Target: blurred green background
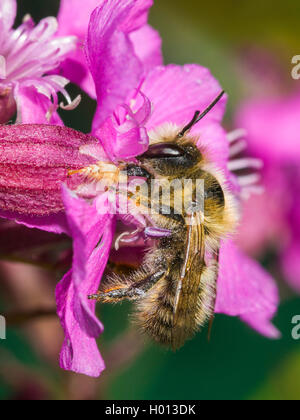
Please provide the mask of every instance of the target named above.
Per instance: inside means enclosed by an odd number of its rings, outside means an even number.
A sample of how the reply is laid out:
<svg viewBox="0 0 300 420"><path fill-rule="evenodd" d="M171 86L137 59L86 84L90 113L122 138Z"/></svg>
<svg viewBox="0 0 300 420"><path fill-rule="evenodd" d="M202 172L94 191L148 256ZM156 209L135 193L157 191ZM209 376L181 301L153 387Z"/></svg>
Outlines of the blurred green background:
<svg viewBox="0 0 300 420"><path fill-rule="evenodd" d="M89 379L60 371L55 359L47 358L32 339L29 323L25 328L8 329L7 341L0 341L0 399L27 399L36 398L59 399L63 398L135 399L300 399L300 342L291 339L292 316L300 313L300 298L287 288L279 277L282 301L275 323L283 334L282 340L273 342L258 335L237 319L217 315L213 328L211 341L207 340L207 330L199 334L181 350L175 353L165 351L153 345L140 343L128 328L128 315L131 305L113 306L102 306L100 315L105 327L105 332L99 342L107 363L107 370L99 380ZM294 0L234 1L216 0L212 3L196 0L156 0L150 19L151 24L159 30L162 36L165 61L179 63L195 62L209 67L229 94L230 99L226 121L227 128L232 127L234 112L242 99L262 90L279 92L300 89L300 82L293 81L290 75L292 67L291 60L294 55L300 54L300 3ZM30 12L36 21L43 17L57 14L59 0L21 0L19 4L18 17ZM83 131L89 131L95 104L85 96L83 104L74 112L63 114L66 124ZM13 309L4 290L1 294L0 313ZM56 322L49 331L55 341L55 328L61 329ZM270 258L266 258L263 262L267 268L271 267ZM46 336L48 325L41 326ZM79 90L72 87L74 94Z"/></svg>

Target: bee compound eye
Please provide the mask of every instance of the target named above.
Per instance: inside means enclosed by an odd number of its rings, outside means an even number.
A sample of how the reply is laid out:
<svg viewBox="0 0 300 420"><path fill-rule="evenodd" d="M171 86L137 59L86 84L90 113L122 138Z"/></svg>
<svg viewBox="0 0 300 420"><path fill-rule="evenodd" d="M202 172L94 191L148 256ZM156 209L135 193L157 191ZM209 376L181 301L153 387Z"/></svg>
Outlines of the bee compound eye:
<svg viewBox="0 0 300 420"><path fill-rule="evenodd" d="M140 158L152 159L169 158L173 158L180 157L185 155L185 151L179 146L175 144L160 143L150 146L149 148Z"/></svg>

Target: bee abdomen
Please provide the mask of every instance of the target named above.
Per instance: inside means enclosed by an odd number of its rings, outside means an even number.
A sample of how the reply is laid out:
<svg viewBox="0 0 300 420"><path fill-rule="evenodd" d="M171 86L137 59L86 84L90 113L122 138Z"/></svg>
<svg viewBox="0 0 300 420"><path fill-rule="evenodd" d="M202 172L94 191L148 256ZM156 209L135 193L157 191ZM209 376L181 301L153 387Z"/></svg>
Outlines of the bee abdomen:
<svg viewBox="0 0 300 420"><path fill-rule="evenodd" d="M170 285L165 278L163 279L151 289L144 298L139 301L136 314L136 319L143 332L150 336L155 341L163 345L170 346L173 323L173 309L174 297Z"/></svg>
<svg viewBox="0 0 300 420"><path fill-rule="evenodd" d="M164 346L174 349L178 349L200 329L214 314L215 295L216 289L217 263L212 262L198 275L202 277L197 290L188 286L188 279L186 284L187 288L184 284L182 290L185 304L180 304L175 313L175 304L176 286L179 280L173 271L173 278L167 276L160 280L138 303L136 315L136 319L143 332L150 336L153 340Z"/></svg>

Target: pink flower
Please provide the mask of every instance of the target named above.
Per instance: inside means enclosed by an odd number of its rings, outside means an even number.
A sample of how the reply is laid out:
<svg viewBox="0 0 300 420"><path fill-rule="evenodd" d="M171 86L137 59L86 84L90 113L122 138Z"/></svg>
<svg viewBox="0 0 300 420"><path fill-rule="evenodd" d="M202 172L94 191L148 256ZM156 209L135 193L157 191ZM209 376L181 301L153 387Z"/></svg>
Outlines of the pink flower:
<svg viewBox="0 0 300 420"><path fill-rule="evenodd" d="M148 10L153 5L153 0L107 0L101 2L100 6L94 10L91 17L88 32L86 51L89 67L95 83L98 106L93 126L94 131L113 113L118 105L122 105L126 97L134 89L138 88L143 76L153 67L162 63L161 48L161 40L157 32L147 25Z"/></svg>
<svg viewBox="0 0 300 420"><path fill-rule="evenodd" d="M62 36L76 35L79 41L79 48L68 56L66 60L60 65L60 70L65 77L77 84L92 97L96 99L95 84L92 76L96 71L96 64L99 77L107 79L103 89L109 89L110 75L121 76L129 62L134 60L137 66L147 71L154 66L162 63L161 46L161 40L159 34L147 24L148 9L153 5L153 0L86 0L82 8L82 0L61 0L58 16L59 29L57 35ZM101 44L95 46L95 51L90 51L92 56L88 53L92 75L88 70L84 49L91 13L96 10L90 30L89 43L94 39L101 40ZM128 15L124 24L119 26L118 20L122 19L121 12ZM125 81L129 71L122 77ZM98 85L98 90L102 88ZM121 41L125 44L120 45Z"/></svg>
<svg viewBox="0 0 300 420"><path fill-rule="evenodd" d="M0 126L0 217L15 220L30 227L37 227L41 229L58 233L68 231L61 194L61 183L64 182L73 187L68 178L68 171L71 169L75 170L97 161L93 158L80 153L80 147L98 145L98 140L65 127L42 125L31 125Z"/></svg>
<svg viewBox="0 0 300 420"><path fill-rule="evenodd" d="M74 245L73 266L60 283L56 291L58 310L65 336L60 362L62 368L97 377L105 367L96 344L96 339L103 330L103 326L95 315L95 302L87 300L87 296L97 292L114 240L116 216L112 214L109 192L96 190L90 175L94 173L97 162L134 161L135 157L147 150L149 135L165 124L173 124L180 127L186 124L197 109L205 109L220 92L221 87L208 70L198 65L154 67L160 55L156 50L158 42L152 31L143 53L135 47L132 39L143 31L151 1L105 1L93 12L90 23L87 47L87 53L96 88L98 107L93 126L93 137L83 135L65 128L33 126L0 127L0 137L5 147L0 159L0 167L14 179L6 188L4 181L0 184L2 216L12 218L31 226L37 225L42 229L67 232L72 236ZM232 241L225 241L221 247L216 311L239 317L263 334L276 339L279 333L271 322L278 306L278 292L273 280L258 264L242 254ZM229 186L239 193L240 187L228 169L229 143L221 124L226 104L225 96L206 117L192 129L192 134L199 137L199 147L206 150L210 161L223 172ZM67 169L83 169L76 174ZM59 190L61 183L65 183L60 197Z"/></svg>
<svg viewBox="0 0 300 420"><path fill-rule="evenodd" d="M240 244L249 252L262 252L267 245L276 247L283 272L292 287L300 292L300 264L299 260L300 240L300 215L299 211L300 175L299 165L300 161L299 135L300 129L299 111L300 107L300 96L299 92L290 97L283 99L269 99L249 102L243 105L237 116L237 124L246 129L251 154L263 160L264 164L263 177L263 184L265 191L263 195L251 198L245 205L245 215L240 236ZM248 232L251 231L250 242Z"/></svg>
<svg viewBox="0 0 300 420"><path fill-rule="evenodd" d="M101 89L109 90L111 103L120 86L124 90L129 90L136 86L137 76L162 63L162 58L160 49L161 41L158 33L147 24L148 10L154 0L126 0L122 1L102 0L87 0L83 9L81 0L61 0L57 21L54 17L45 18L36 26L29 15L25 17L21 26L16 29L12 29L16 13L16 0L2 0L0 7L0 123L7 123L17 111L17 123L47 123L63 125L56 111L59 107L69 110L73 109L80 103L80 95L73 102L64 87L71 81L77 84L92 97L96 98L95 85L92 74L97 82L97 93L99 104L105 95L100 93ZM97 6L96 15L90 26L90 45L96 38L101 41L99 45L95 45L88 57L89 67L87 64L84 47L86 41L90 15ZM64 96L68 105L58 104L58 91ZM136 67L132 73L129 64ZM124 81L117 85L117 78ZM110 86L110 80L114 80L114 86Z"/></svg>
<svg viewBox="0 0 300 420"><path fill-rule="evenodd" d="M86 53L95 84L98 106L93 125L93 134L99 138L109 159L134 157L146 150L148 145L148 139L145 124L150 115L150 103L146 96L136 90L149 70L162 61L160 49L161 42L158 34L146 24L148 12L153 0L127 0L125 1L104 1L92 14L89 26ZM57 296L58 310L65 333L65 340L61 355L61 367L92 376L98 376L104 368L104 363L99 354L95 341L102 329L101 325L94 316L95 303L86 301L87 294L93 294L97 289L108 259L114 232L115 218L109 215L109 202L105 193L95 199L92 207L83 199L78 199L65 190L63 196L74 244L73 271L67 274L57 288ZM86 147L84 152L103 161L103 148L93 146ZM132 110L126 99L136 102ZM97 213L100 207L101 214ZM87 213L90 217L86 220Z"/></svg>
<svg viewBox="0 0 300 420"><path fill-rule="evenodd" d="M92 206L64 189L64 202L71 226L74 245L73 275L69 272L57 289L58 308L65 301L73 303L59 312L67 336L62 352L61 367L97 376L105 365L100 361L96 347L91 345L93 338L101 331L101 326L94 319L94 303L85 302L86 292L94 294L97 289L113 243L115 216L109 215L109 201L106 194L97 195ZM139 98L141 107L135 112L129 108L130 99L123 109L131 119L127 120L147 133L158 128L166 122L181 126L188 121L196 109L204 109L217 96L221 89L219 85L207 70L197 65L182 66L157 67L146 76L140 86L143 96ZM280 335L270 321L275 314L278 303L278 292L273 280L257 263L243 255L232 241L227 241L221 248L216 311L239 317L263 334L275 339ZM124 130L122 121L115 115L108 118L95 132L99 135L102 145L112 160L129 159L143 152L146 144L137 133L135 144L132 135L131 123ZM225 109L225 102L223 99L192 132L201 139L199 146L209 150L210 160L225 172L229 155L229 144L220 123ZM82 342L86 342L85 356L82 353ZM148 100L152 105L153 111L150 115ZM78 291L79 284L83 288L84 294ZM83 302L91 312L83 309ZM79 297L81 309L77 310ZM118 120L121 137L118 136ZM95 157L95 149L89 152ZM103 207L108 212L103 215ZM120 148L119 141L125 146ZM82 321L89 319L88 323Z"/></svg>
<svg viewBox="0 0 300 420"><path fill-rule="evenodd" d="M77 49L72 51L64 61L59 65L58 73L61 74L72 82L78 85L92 97L95 98L95 91L93 79L88 69L84 52L84 47L91 13L104 0L84 0L84 7L82 7L82 0L60 0L60 8L58 14L58 29L57 36L67 37L70 36L77 36Z"/></svg>
<svg viewBox="0 0 300 420"><path fill-rule="evenodd" d="M81 99L77 97L73 103L64 87L70 82L63 76L52 74L58 65L65 60L68 55L77 48L77 40L75 36L57 37L58 31L57 20L53 17L44 18L36 27L29 15L25 16L21 25L16 29L12 28L16 14L16 0L2 0L0 6L0 124L7 123L17 110L17 122L30 123L45 123L62 124L56 112L59 105L57 93L61 92L68 104L60 106L65 109L73 109Z"/></svg>
<svg viewBox="0 0 300 420"><path fill-rule="evenodd" d="M86 201L72 198L80 209L76 211L75 207L64 212L60 186L64 182L68 185L69 191L76 188L76 181L68 177L68 171L82 168L106 158L103 148L95 138L78 133L71 129L38 125L0 127L0 134L2 151L0 161L0 189L2 196L0 202L0 216L26 225L57 233L63 232L71 234L77 239L74 243L74 276L66 275L57 290L58 310L66 335L65 344L62 351L61 362L63 367L95 376L103 369L103 363L96 347L94 337L98 336L101 330L101 325L93 315L94 304L86 300L87 293L95 292L95 285L99 282L106 263L112 232L106 224L115 222L107 216L90 218L87 224L83 219L81 211L92 216L92 210ZM136 88L135 84L149 69L162 61L160 46L161 42L157 33L146 24L148 11L153 1L132 0L120 2L102 1L100 7L94 11L90 26L95 28L95 40L90 28L89 49L90 63L93 69L98 64L93 61L101 59L101 70L96 73L98 100L107 101L111 95L115 98L118 88L127 93ZM140 149L135 143L143 129L139 124L145 121L150 109L148 100L144 98L145 102L142 111L134 114L127 106L125 114L129 113L130 117L125 124L125 130L132 132L131 143L136 151L133 155L137 154ZM94 237L101 238L104 228L105 250L99 245L98 252L91 252L95 248ZM131 62L137 65L132 68L133 76L124 71L124 64ZM113 82L110 88L102 90L98 86L106 81L107 85L111 84L110 77ZM63 195L65 201L71 206L72 201L66 190ZM66 18L65 6L63 2L59 20ZM144 130L143 151L147 146L148 138ZM104 19L109 12L113 16L109 19ZM120 106L125 99L121 94ZM122 141L116 130L115 135ZM108 137L107 144L113 140ZM100 208L104 208L105 199Z"/></svg>

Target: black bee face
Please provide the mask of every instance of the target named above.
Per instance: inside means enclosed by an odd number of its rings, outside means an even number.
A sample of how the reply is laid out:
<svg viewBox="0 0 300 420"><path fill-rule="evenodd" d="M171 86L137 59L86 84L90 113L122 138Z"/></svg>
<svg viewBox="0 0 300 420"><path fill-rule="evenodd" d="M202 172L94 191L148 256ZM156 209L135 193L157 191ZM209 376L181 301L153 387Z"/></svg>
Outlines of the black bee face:
<svg viewBox="0 0 300 420"><path fill-rule="evenodd" d="M179 144L176 141L172 142L164 142L151 145L147 151L142 155L137 158L142 164L151 166L159 175L170 176L176 175L180 176L195 165L201 160L201 154L197 148L197 147L191 144Z"/></svg>

